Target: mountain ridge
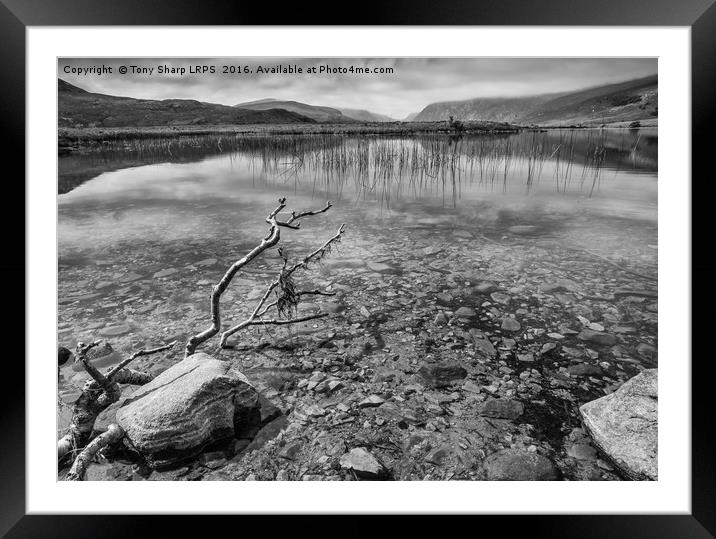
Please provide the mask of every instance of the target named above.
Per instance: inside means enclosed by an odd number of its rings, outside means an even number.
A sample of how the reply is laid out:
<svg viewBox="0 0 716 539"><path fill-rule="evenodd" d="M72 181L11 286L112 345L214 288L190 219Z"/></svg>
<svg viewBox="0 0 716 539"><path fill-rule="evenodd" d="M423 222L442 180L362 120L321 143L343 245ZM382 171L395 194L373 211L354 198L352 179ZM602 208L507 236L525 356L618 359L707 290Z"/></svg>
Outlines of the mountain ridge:
<svg viewBox="0 0 716 539"><path fill-rule="evenodd" d="M294 112L276 108L265 110L237 109L233 107L187 99L171 99L159 100L124 97L90 92L58 78L58 127L138 127L161 126L242 124L317 123L313 119Z"/></svg>
<svg viewBox="0 0 716 539"><path fill-rule="evenodd" d="M652 119L657 116L658 106L658 79L656 75L621 82L597 86L571 92L562 92L530 96L504 98L494 97L430 103L413 120L418 121L437 121L446 120L451 116L458 120L469 121L479 120L504 122L521 124L552 125L575 124L599 124Z"/></svg>

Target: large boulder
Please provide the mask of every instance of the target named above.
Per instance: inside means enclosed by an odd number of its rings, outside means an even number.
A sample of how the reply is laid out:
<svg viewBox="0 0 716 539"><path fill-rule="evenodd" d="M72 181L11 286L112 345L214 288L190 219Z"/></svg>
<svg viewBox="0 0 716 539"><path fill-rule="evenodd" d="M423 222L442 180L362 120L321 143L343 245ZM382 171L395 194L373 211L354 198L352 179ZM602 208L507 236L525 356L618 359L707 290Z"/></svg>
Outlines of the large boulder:
<svg viewBox="0 0 716 539"><path fill-rule="evenodd" d="M585 426L596 444L625 474L636 480L657 480L658 474L657 444L658 440L658 382L657 369L648 369L629 380L613 393L585 404L580 409Z"/></svg>
<svg viewBox="0 0 716 539"><path fill-rule="evenodd" d="M203 448L217 441L231 437L245 429L247 422L260 415L261 406L258 393L242 373L235 369L230 362L218 360L202 353L196 353L167 369L149 383L140 387L131 397L126 400L116 414L117 423L125 430L127 444L141 454L154 469L170 467L199 454Z"/></svg>

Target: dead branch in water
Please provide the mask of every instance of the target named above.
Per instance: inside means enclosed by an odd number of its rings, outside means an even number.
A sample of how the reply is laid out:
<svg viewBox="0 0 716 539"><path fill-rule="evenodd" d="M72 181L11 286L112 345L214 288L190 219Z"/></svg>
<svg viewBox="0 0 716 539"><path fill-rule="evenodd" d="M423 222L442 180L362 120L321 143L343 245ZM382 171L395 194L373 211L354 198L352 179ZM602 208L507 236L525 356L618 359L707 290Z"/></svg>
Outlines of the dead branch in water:
<svg viewBox="0 0 716 539"><path fill-rule="evenodd" d="M101 373L90 361L86 354L101 341L95 341L89 344L78 343L76 349L76 360L80 362L92 379L86 382L80 395L74 403L72 418L67 433L57 442L58 462L68 456L81 450L87 443L92 433L96 419L101 413L120 398L121 394L120 384L143 385L152 380L152 375L126 368L129 363L138 357L156 353L167 350L174 346L176 342L149 350L140 350L110 369L106 374Z"/></svg>
<svg viewBox="0 0 716 539"><path fill-rule="evenodd" d="M198 346L218 334L221 329L221 320L220 299L239 270L244 267L266 250L278 244L280 240L280 229L284 227L296 230L300 229L299 219L324 213L332 207L330 200L323 209L298 212L293 211L287 220L281 220L277 217L285 207L286 197L279 199L277 207L265 218L270 227L267 236L245 256L231 265L217 285L213 286L210 300L211 314L211 326L190 338L185 347L185 357L194 353ZM286 299L293 301L297 298L291 278L293 273L315 259L320 259L329 249L331 244L339 239L343 232L345 225L341 225L339 232L316 250L292 267L287 269L287 259L284 257L284 265L279 276L269 287L248 319L223 333L221 337L220 346L225 347L227 337L242 328L252 324L270 308L276 306L281 315ZM259 322L264 324L281 325L322 317L316 315L309 317L302 317L302 320L295 319L277 320ZM278 296L277 301L268 305L262 310L272 291L278 287L282 293ZM303 296L311 292L302 292Z"/></svg>
<svg viewBox="0 0 716 539"><path fill-rule="evenodd" d="M335 294L318 290L296 292L293 288L292 277L295 272L306 267L313 262L320 260L330 250L332 245L340 241L346 225L342 224L337 232L318 248L307 255L301 261L288 268L288 259L284 257L284 265L276 279L269 285L250 316L238 324L225 331L221 337L220 344L221 348L228 348L227 339L233 334L246 327L254 325L285 325L302 322L325 317L329 313L318 313L301 317L292 317L293 311L301 297L307 295L333 295ZM280 315L287 315L286 319L266 319L262 318L270 309L275 307ZM271 303L265 304L272 291L276 291L277 299Z"/></svg>
<svg viewBox="0 0 716 539"><path fill-rule="evenodd" d="M79 453L66 477L67 481L80 481L84 479L85 472L100 450L121 440L124 435L124 431L118 424L110 424L106 431L96 437Z"/></svg>

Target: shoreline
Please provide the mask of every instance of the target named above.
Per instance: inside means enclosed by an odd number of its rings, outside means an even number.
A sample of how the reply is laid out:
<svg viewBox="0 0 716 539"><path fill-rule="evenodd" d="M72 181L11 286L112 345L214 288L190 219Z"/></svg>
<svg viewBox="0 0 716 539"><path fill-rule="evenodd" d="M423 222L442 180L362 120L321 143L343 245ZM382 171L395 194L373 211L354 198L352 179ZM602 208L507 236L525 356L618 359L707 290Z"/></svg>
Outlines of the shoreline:
<svg viewBox="0 0 716 539"><path fill-rule="evenodd" d="M58 127L58 155L66 155L81 151L93 151L108 143L122 141L195 137L228 136L284 136L335 135L359 135L374 136L391 135L404 136L427 135L506 135L518 133L522 131L540 131L570 129L588 130L593 129L635 129L624 122L598 125L567 125L525 126L495 122L464 122L464 129L460 132L447 126L445 122L373 122L375 123L319 124L245 124L239 125L165 126L88 128ZM656 129L658 124L641 125L638 129Z"/></svg>

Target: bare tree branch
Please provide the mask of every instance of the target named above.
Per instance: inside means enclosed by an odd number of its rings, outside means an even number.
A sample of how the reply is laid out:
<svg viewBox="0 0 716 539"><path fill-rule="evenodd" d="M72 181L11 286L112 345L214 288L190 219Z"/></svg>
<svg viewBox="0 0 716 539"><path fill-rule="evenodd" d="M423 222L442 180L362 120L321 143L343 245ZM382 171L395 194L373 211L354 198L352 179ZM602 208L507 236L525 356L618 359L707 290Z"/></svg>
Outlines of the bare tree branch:
<svg viewBox="0 0 716 539"><path fill-rule="evenodd" d="M126 368L127 363L140 356L151 354L166 350L173 346L176 342L149 350L141 350L133 354L108 371L106 375L101 373L91 364L86 355L89 350L101 342L96 341L88 345L80 342L77 346L77 356L92 379L86 382L81 394L74 403L72 418L67 433L57 442L58 462L71 453L77 452L86 444L92 433L96 419L109 406L118 401L121 395L120 384L144 385L154 378L149 374Z"/></svg>
<svg viewBox="0 0 716 539"><path fill-rule="evenodd" d="M296 271L300 269L304 269L312 260L322 257L332 244L339 241L345 229L345 224L342 224L337 232L319 247L304 257L301 261L286 269L288 260L284 257L284 264L279 277L270 284L260 300L249 317L243 321L227 330L222 333L219 346L223 348L227 348L227 340L230 336L244 328L251 325L285 325L306 320L302 319L292 318L280 321L280 323L264 320L260 318L270 309L278 305L278 300L264 306L271 292L276 289L282 279L289 277ZM331 293L327 293L316 290L299 292L294 296L298 297L311 294L334 295ZM303 212L309 214L314 214L323 212L330 208L330 202L325 208L317 212ZM313 317L308 319L319 318Z"/></svg>
<svg viewBox="0 0 716 539"><path fill-rule="evenodd" d="M267 249L276 245L280 239L280 228L276 221L276 216L285 206L285 198L281 198L276 209L273 210L265 220L271 225L268 235L258 245L242 258L234 263L227 271L217 285L213 287L211 297L211 326L203 331L191 337L187 343L185 349L185 357L187 357L195 352L198 346L218 333L221 327L220 298L228 287L236 273L260 254Z"/></svg>
<svg viewBox="0 0 716 539"><path fill-rule="evenodd" d="M117 442L124 436L124 431L118 424L110 424L105 432L95 438L79 453L66 477L70 481L83 481L88 466L94 459L99 451L107 446Z"/></svg>
<svg viewBox="0 0 716 539"><path fill-rule="evenodd" d="M285 227L297 229L301 223L294 224L299 218L322 214L332 207L330 200L323 209L298 212L292 212L291 217L286 221L279 221L277 216L285 207L286 198L281 198L278 205L265 219L271 226L267 235L259 244L241 259L235 262L227 271L217 285L212 288L211 301L211 326L203 331L191 337L188 341L185 348L185 357L194 353L199 345L216 335L221 329L220 298L227 288L238 271L249 263L264 251L276 245L280 240L280 228ZM295 270L306 265L310 259L325 251L330 243L338 239L343 231L345 225L341 225L338 233L320 248L291 269L285 270L287 261L284 257L284 267L281 274L290 276ZM259 301L249 319L255 319L269 297L271 292L279 285L279 279L271 284ZM226 337L222 334L221 343L225 343Z"/></svg>
<svg viewBox="0 0 716 539"><path fill-rule="evenodd" d="M147 349L140 350L134 353L128 358L124 360L107 372L106 377L109 381L113 380L119 371L123 369L132 361L138 357L149 355L168 350L177 344L177 340L166 345L146 350Z"/></svg>
<svg viewBox="0 0 716 539"><path fill-rule="evenodd" d="M329 210L332 206L331 202L327 200L327 203L325 207L319 210L311 211L306 211L297 213L293 211L288 221L283 222L277 221L277 225L281 226L296 229L300 229L300 223L293 225L292 223L303 217L317 215L325 212Z"/></svg>

